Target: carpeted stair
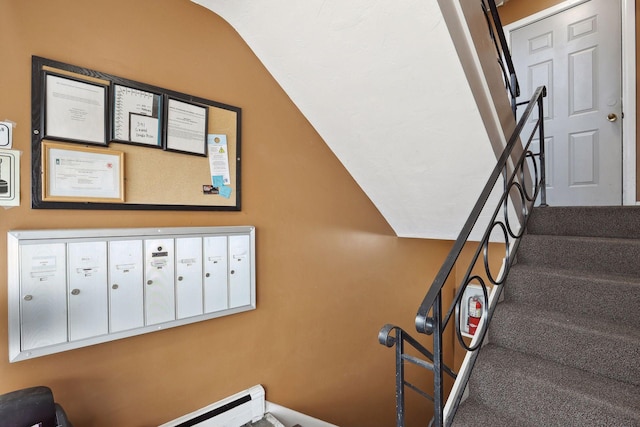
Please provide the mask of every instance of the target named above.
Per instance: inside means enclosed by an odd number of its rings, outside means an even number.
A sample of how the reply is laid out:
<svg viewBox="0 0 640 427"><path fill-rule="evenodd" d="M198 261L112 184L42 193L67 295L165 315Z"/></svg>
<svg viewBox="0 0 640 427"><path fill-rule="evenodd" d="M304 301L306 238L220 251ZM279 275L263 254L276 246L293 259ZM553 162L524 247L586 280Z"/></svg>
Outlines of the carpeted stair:
<svg viewBox="0 0 640 427"><path fill-rule="evenodd" d="M462 403L453 421L454 426L490 426L494 427L543 426L640 426L640 207L626 207L556 208L535 208L517 254L517 263L513 266L505 284L504 301L499 303L489 329L488 344L482 348L469 383L469 398Z"/></svg>

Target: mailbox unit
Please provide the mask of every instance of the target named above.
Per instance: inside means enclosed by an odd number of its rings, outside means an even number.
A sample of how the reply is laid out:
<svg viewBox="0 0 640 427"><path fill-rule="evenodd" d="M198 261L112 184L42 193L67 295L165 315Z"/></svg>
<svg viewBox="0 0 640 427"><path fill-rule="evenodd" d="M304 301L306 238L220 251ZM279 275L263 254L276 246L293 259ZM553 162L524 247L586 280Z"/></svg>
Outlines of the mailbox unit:
<svg viewBox="0 0 640 427"><path fill-rule="evenodd" d="M48 230L16 230L8 232L8 270L9 360L14 362L109 341L255 309L256 305L255 280L255 229L251 226L214 227Z"/></svg>

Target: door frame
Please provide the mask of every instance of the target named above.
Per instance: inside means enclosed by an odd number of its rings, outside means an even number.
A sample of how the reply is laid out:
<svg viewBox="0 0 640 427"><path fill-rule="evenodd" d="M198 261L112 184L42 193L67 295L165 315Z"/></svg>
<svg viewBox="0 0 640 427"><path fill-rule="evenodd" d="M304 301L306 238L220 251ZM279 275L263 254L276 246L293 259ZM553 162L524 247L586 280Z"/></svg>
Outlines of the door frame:
<svg viewBox="0 0 640 427"><path fill-rule="evenodd" d="M622 109L623 113L622 128L622 205L640 205L640 202L636 200L636 124L637 120L636 111L636 41L635 0L619 0L621 5L622 67ZM556 5L504 26L505 35L510 44L510 32L527 25L591 0L566 0Z"/></svg>

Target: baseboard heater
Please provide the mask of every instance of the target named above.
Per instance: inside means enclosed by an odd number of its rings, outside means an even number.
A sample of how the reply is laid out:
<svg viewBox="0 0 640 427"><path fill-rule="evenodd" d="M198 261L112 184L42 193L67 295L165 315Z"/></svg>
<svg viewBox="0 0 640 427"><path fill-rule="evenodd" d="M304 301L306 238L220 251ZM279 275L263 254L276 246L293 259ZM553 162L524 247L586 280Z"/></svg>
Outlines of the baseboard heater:
<svg viewBox="0 0 640 427"><path fill-rule="evenodd" d="M191 413L162 425L159 427L239 427L251 422L255 422L263 418L265 414L265 392L263 387L258 385Z"/></svg>

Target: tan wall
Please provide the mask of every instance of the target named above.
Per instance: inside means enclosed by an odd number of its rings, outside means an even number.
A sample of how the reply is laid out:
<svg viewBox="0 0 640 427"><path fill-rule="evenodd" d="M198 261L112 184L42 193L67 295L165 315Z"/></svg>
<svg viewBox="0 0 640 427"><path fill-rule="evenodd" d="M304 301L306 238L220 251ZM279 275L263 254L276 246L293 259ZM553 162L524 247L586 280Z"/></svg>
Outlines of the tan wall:
<svg viewBox="0 0 640 427"><path fill-rule="evenodd" d="M511 23L535 13L556 5L565 1L566 0L538 0L534 1L520 0L509 0L507 3L498 9L503 25Z"/></svg>
<svg viewBox="0 0 640 427"><path fill-rule="evenodd" d="M565 0L538 0L534 1L526 0L511 0L506 4L498 9L500 14L503 25L511 23L535 13L563 2ZM636 132L636 170L640 169L640 132L637 127ZM636 174L636 200L640 200L640 174ZM637 54L640 48L640 44L636 43L636 68L640 70L640 55ZM640 0L635 0L636 16L636 23L640 14ZM640 99L640 85L637 85L636 92L636 100ZM640 120L640 111L636 106L637 122ZM640 27L636 26L636 41L638 38L638 34Z"/></svg>
<svg viewBox="0 0 640 427"><path fill-rule="evenodd" d="M7 257L0 256L0 377L0 392L41 384L50 386L76 426L154 426L259 383L265 385L268 399L343 426L387 427L394 424L394 352L377 344L378 329L390 321L412 331L415 310L451 243L396 238L383 218L293 104L235 32L221 19L187 0L113 0L105 3L74 0L0 0L2 53L0 72L0 118L16 121L14 147L22 151L22 206L0 212L0 252L6 252L6 232L11 229L249 225L257 226L257 310L9 365L7 348ZM30 91L31 55L41 56L237 106L243 109L242 212L139 212L30 209ZM412 420L428 416L424 410L409 410Z"/></svg>

